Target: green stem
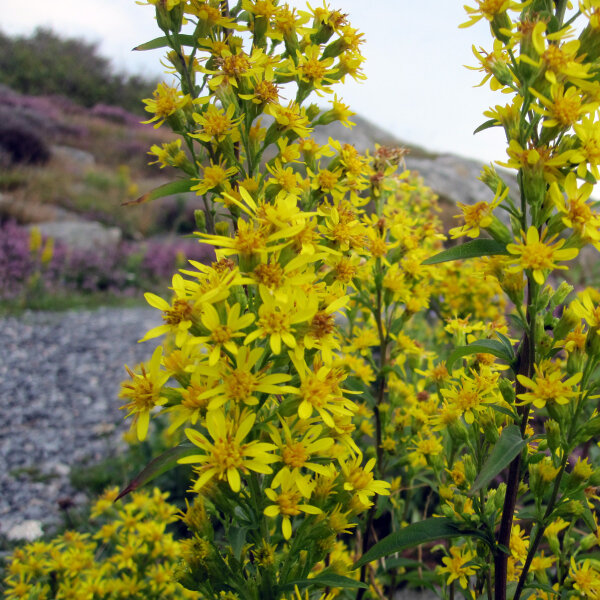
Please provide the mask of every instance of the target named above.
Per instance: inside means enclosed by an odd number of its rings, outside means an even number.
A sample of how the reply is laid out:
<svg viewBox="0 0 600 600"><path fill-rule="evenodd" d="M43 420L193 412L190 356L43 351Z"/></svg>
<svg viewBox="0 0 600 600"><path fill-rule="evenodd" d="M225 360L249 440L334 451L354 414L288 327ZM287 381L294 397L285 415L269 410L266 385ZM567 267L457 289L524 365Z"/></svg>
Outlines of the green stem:
<svg viewBox="0 0 600 600"><path fill-rule="evenodd" d="M561 28L563 23L566 9L567 5L567 0L556 0L556 17L559 24L559 28Z"/></svg>

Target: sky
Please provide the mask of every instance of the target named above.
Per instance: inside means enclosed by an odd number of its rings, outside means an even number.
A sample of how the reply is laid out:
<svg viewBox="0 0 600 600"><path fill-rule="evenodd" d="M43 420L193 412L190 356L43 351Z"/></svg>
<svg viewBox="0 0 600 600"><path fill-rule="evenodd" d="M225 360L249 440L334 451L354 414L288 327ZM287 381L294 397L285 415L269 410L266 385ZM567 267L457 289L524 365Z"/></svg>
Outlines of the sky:
<svg viewBox="0 0 600 600"><path fill-rule="evenodd" d="M351 25L364 33L363 55L367 58L364 69L367 80L359 84L348 78L346 84L335 86L335 91L352 110L403 140L437 152L449 152L489 162L506 158L504 134L501 129L495 128L473 135L473 130L487 118L481 114L490 106L506 103L506 97L486 87L474 87L482 79L479 72L466 69L465 65L476 65L476 60L472 53L472 45L490 50L492 44L488 25L484 20L466 30L457 27L466 20L462 0L328 0L329 5L347 13ZM133 47L160 35L154 19L154 7L139 5L133 0L33 0L17 3L12 0L0 0L0 30L9 35L30 34L37 26L48 26L63 36L78 37L97 43L100 53L110 59L116 70L161 77L164 69L160 64L162 51L132 52ZM303 9L306 5L304 0L287 0L290 5ZM312 6L321 5L323 0L308 0Z"/></svg>

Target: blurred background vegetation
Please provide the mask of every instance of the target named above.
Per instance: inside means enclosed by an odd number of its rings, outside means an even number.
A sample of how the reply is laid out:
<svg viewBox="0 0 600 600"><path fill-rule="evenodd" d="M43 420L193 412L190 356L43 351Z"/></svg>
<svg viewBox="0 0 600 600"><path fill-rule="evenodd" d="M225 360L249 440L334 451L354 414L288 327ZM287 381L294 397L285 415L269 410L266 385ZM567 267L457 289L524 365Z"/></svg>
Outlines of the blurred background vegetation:
<svg viewBox="0 0 600 600"><path fill-rule="evenodd" d="M0 82L18 92L31 95L63 95L81 106L90 107L100 103L118 106L137 114L144 114L140 98L150 96L155 86L155 82L137 75L114 73L109 60L99 55L96 44L79 39L66 39L47 29L37 29L30 37L18 36L11 37L0 31Z"/></svg>
<svg viewBox="0 0 600 600"><path fill-rule="evenodd" d="M145 205L126 205L146 192L174 178L175 174L148 164L150 146L171 140L174 134L140 123L148 117L141 99L151 97L157 82L135 75L114 72L109 60L99 55L96 45L80 39L66 39L47 29L37 29L30 37L10 36L0 31L0 312L32 308L68 308L142 297L143 290L165 288L173 272L184 264L186 258L211 259L193 239L180 239L194 230L194 210L200 208L199 198L192 194L173 196ZM33 229L39 229L43 238L53 238L52 258L41 260L40 252L32 250L28 241ZM90 245L88 231L100 237L98 242Z"/></svg>

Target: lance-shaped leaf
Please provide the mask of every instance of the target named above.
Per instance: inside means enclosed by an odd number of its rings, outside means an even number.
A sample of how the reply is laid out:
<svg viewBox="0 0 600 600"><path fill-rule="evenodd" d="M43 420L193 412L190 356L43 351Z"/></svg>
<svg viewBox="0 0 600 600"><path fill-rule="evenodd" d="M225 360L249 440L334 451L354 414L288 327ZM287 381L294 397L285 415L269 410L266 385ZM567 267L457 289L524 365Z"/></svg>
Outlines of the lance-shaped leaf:
<svg viewBox="0 0 600 600"><path fill-rule="evenodd" d="M495 477L510 464L513 459L521 452L528 442L522 438L519 428L515 425L509 425L503 429L501 435L496 443L469 491L469 495L473 494L481 488L485 486Z"/></svg>
<svg viewBox="0 0 600 600"><path fill-rule="evenodd" d="M511 355L514 359L514 350L513 345L509 338L500 332L496 330L496 334L500 341L506 349L509 355Z"/></svg>
<svg viewBox="0 0 600 600"><path fill-rule="evenodd" d="M350 588L368 588L367 585L354 579L337 574L337 573L325 571L313 578L291 581L279 587L280 592L293 590L295 585L300 589L301 589L311 585L317 585L321 587Z"/></svg>
<svg viewBox="0 0 600 600"><path fill-rule="evenodd" d="M122 206L141 204L164 197L176 194L189 192L194 183L194 181L182 179L162 185L156 188L134 200L122 202Z"/></svg>
<svg viewBox="0 0 600 600"><path fill-rule="evenodd" d="M120 491L115 501L143 486L162 474L176 466L181 458L197 453L198 448L190 442L186 442L168 450L150 462L124 489Z"/></svg>
<svg viewBox="0 0 600 600"><path fill-rule="evenodd" d="M134 51L141 51L158 49L171 46L166 36L161 36L133 48ZM183 46L188 46L192 47L198 45L193 35L180 34L178 37L179 43Z"/></svg>
<svg viewBox="0 0 600 600"><path fill-rule="evenodd" d="M357 561L353 568L358 568L367 563L395 553L405 549L415 547L424 543L457 537L477 537L488 542L484 534L476 529L463 529L450 518L442 517L435 517L411 524L389 535L376 544Z"/></svg>
<svg viewBox="0 0 600 600"><path fill-rule="evenodd" d="M449 261L459 260L485 256L500 255L509 255L505 244L492 239L477 239L443 251L429 258L422 262L423 265L431 265Z"/></svg>
<svg viewBox="0 0 600 600"><path fill-rule="evenodd" d="M486 130L486 129L502 125L495 119L491 119L486 121L479 126L474 130L473 135L474 135L479 132Z"/></svg>
<svg viewBox="0 0 600 600"><path fill-rule="evenodd" d="M504 344L498 341L485 339L483 340L478 340L468 345L455 348L449 356L446 362L446 368L450 373L454 364L457 360L466 356L474 354L483 353L491 354L506 361L511 365L514 360L514 352L508 350Z"/></svg>

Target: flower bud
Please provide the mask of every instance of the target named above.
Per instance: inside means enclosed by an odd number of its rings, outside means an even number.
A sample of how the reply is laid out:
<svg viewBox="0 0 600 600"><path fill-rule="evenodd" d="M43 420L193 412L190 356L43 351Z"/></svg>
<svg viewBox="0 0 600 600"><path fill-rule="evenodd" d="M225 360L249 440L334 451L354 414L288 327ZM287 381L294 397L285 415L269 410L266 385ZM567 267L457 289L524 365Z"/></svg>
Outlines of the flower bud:
<svg viewBox="0 0 600 600"><path fill-rule="evenodd" d="M466 476L468 481L472 482L476 479L477 475L477 470L473 458L470 454L465 455L463 460L465 471Z"/></svg>
<svg viewBox="0 0 600 600"><path fill-rule="evenodd" d="M498 386L504 400L510 405L514 405L515 399L515 391L512 382L505 378L501 378L498 383Z"/></svg>
<svg viewBox="0 0 600 600"><path fill-rule="evenodd" d="M197 230L203 233L207 232L206 227L206 216L205 211L201 209L196 209L198 210L194 210L194 215L195 223Z"/></svg>
<svg viewBox="0 0 600 600"><path fill-rule="evenodd" d="M483 411L479 413L479 424L483 429L485 438L489 443L494 444L498 441L499 435L498 428L496 424L493 410Z"/></svg>
<svg viewBox="0 0 600 600"><path fill-rule="evenodd" d="M598 538L593 534L588 534L582 538L579 544L579 548L584 552L585 552L595 546L598 542Z"/></svg>
<svg viewBox="0 0 600 600"><path fill-rule="evenodd" d="M465 426L460 419L454 421L448 425L448 431L452 440L458 445L465 443L467 439L467 431Z"/></svg>
<svg viewBox="0 0 600 600"><path fill-rule="evenodd" d="M554 294L554 290L550 285L546 285L541 291L538 297L537 306L537 310L541 311L545 310Z"/></svg>
<svg viewBox="0 0 600 600"><path fill-rule="evenodd" d="M152 4L155 4L157 23L162 30L167 33L172 31L177 33L181 30L183 19L183 3L178 3L170 9L168 8L169 0L157 0Z"/></svg>
<svg viewBox="0 0 600 600"><path fill-rule="evenodd" d="M498 511L503 507L506 493L506 485L503 481L498 487L494 497L495 507Z"/></svg>
<svg viewBox="0 0 600 600"><path fill-rule="evenodd" d="M548 446L552 453L556 453L560 447L561 443L560 434L560 427L556 420L551 419L547 419L544 424L546 433Z"/></svg>
<svg viewBox="0 0 600 600"><path fill-rule="evenodd" d="M581 485L586 484L592 475L593 471L592 467L587 458L583 460L579 457L567 479L566 486L567 490L576 488Z"/></svg>
<svg viewBox="0 0 600 600"><path fill-rule="evenodd" d="M224 236L228 236L229 232L229 224L223 221L220 221L215 224L215 231L217 235Z"/></svg>
<svg viewBox="0 0 600 600"><path fill-rule="evenodd" d="M560 340L564 339L570 331L574 330L577 326L581 324L581 319L570 305L564 309L562 314L554 330L554 337L556 340Z"/></svg>
<svg viewBox="0 0 600 600"><path fill-rule="evenodd" d="M560 543L556 534L552 534L547 536L547 539L551 552L556 555L560 555L561 552L560 547Z"/></svg>
<svg viewBox="0 0 600 600"><path fill-rule="evenodd" d="M544 459L538 463L529 465L530 483L530 488L536 497L541 498L549 486L551 482L553 482L559 472L558 468L554 467L552 460L548 457L544 457Z"/></svg>
<svg viewBox="0 0 600 600"><path fill-rule="evenodd" d="M306 115L310 121L314 120L320 114L320 110L319 106L313 103L307 107L306 111Z"/></svg>
<svg viewBox="0 0 600 600"><path fill-rule="evenodd" d="M495 498L498 490L493 489L488 492L487 498L485 502L484 512L485 516L489 518L493 513L496 509L496 503Z"/></svg>
<svg viewBox="0 0 600 600"><path fill-rule="evenodd" d="M573 286L569 284L565 281L562 281L552 297L550 301L551 308L553 309L559 306L564 303L569 294L574 290Z"/></svg>

